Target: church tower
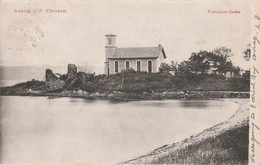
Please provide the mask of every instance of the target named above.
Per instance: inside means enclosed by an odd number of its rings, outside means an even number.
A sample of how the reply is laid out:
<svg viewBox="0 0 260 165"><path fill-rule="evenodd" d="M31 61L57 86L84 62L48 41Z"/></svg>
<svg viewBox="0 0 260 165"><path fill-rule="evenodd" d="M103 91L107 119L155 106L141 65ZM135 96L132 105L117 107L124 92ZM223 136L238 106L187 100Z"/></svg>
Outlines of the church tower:
<svg viewBox="0 0 260 165"><path fill-rule="evenodd" d="M105 55L105 74L108 75L109 75L109 60L110 59L107 59L113 55L115 50L116 50L116 35L112 34L109 34L105 35L106 37Z"/></svg>

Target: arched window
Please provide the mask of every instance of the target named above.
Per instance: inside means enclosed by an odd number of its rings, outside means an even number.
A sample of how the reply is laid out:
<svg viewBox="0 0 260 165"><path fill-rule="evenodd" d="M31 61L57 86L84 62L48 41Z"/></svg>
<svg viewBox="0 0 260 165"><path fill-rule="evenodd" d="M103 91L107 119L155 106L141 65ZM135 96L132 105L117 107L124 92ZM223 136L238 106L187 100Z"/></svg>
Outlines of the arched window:
<svg viewBox="0 0 260 165"><path fill-rule="evenodd" d="M152 71L152 61L150 59L148 62L148 73L151 73Z"/></svg>
<svg viewBox="0 0 260 165"><path fill-rule="evenodd" d="M118 61L115 61L115 73L118 73Z"/></svg>
<svg viewBox="0 0 260 165"><path fill-rule="evenodd" d="M137 71L140 72L141 70L141 63L138 59L137 64Z"/></svg>
<svg viewBox="0 0 260 165"><path fill-rule="evenodd" d="M129 61L126 61L126 70L130 69L129 68Z"/></svg>
<svg viewBox="0 0 260 165"><path fill-rule="evenodd" d="M107 75L109 75L109 67L107 67Z"/></svg>

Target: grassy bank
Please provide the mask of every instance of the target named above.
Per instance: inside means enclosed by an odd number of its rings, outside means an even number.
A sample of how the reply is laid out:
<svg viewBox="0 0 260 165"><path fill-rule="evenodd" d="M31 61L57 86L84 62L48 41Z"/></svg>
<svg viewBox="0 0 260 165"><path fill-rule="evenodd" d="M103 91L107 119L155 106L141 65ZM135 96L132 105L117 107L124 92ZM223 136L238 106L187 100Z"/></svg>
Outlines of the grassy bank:
<svg viewBox="0 0 260 165"><path fill-rule="evenodd" d="M79 75L77 80L75 84L71 86L69 90L75 90L80 89L89 92L98 92L102 93L108 91L135 92L133 93L144 92L159 92L168 90L172 90L177 91L177 90L188 91L225 91L249 91L249 81L243 77L227 78L223 76L212 74L196 74L192 73L188 74L174 76L169 73L160 72L158 73L154 73L136 72L132 70L127 70L117 74L107 76L105 75L98 75L84 81L85 82L83 85L83 77Z"/></svg>
<svg viewBox="0 0 260 165"><path fill-rule="evenodd" d="M160 148L156 149L150 153L128 161L119 164L248 164L248 147L249 115L249 100L238 100L239 107L235 114L225 121L206 130L180 142L175 143L170 145L166 145Z"/></svg>

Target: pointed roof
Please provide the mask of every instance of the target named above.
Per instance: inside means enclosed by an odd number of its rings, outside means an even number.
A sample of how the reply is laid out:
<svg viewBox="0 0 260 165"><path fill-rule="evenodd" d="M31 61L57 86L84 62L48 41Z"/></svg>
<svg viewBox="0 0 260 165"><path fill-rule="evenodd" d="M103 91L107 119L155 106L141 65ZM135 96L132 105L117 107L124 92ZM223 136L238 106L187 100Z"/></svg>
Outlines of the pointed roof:
<svg viewBox="0 0 260 165"><path fill-rule="evenodd" d="M107 58L112 59L128 59L145 58L158 58L161 52L163 53L164 58L166 58L166 55L164 51L163 47L159 46L157 47L142 47L124 48L116 48L115 53Z"/></svg>

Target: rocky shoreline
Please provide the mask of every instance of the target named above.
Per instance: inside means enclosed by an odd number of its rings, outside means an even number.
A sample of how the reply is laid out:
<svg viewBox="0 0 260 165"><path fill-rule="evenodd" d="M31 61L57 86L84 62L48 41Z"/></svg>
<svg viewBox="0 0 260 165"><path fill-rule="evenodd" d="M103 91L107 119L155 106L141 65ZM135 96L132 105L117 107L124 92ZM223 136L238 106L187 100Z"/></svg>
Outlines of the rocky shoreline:
<svg viewBox="0 0 260 165"><path fill-rule="evenodd" d="M80 90L76 91L67 91L67 90L60 92L49 92L37 90L15 90L15 91L8 89L9 90L4 90L0 88L0 95L4 96L38 96L61 97L75 97L89 99L94 100L92 99L113 100L123 101L140 100L152 100L175 99L206 99L229 98L247 98L251 97L249 92L226 91L174 91L152 92L131 92L113 91L101 93L97 92L91 93L84 91Z"/></svg>

